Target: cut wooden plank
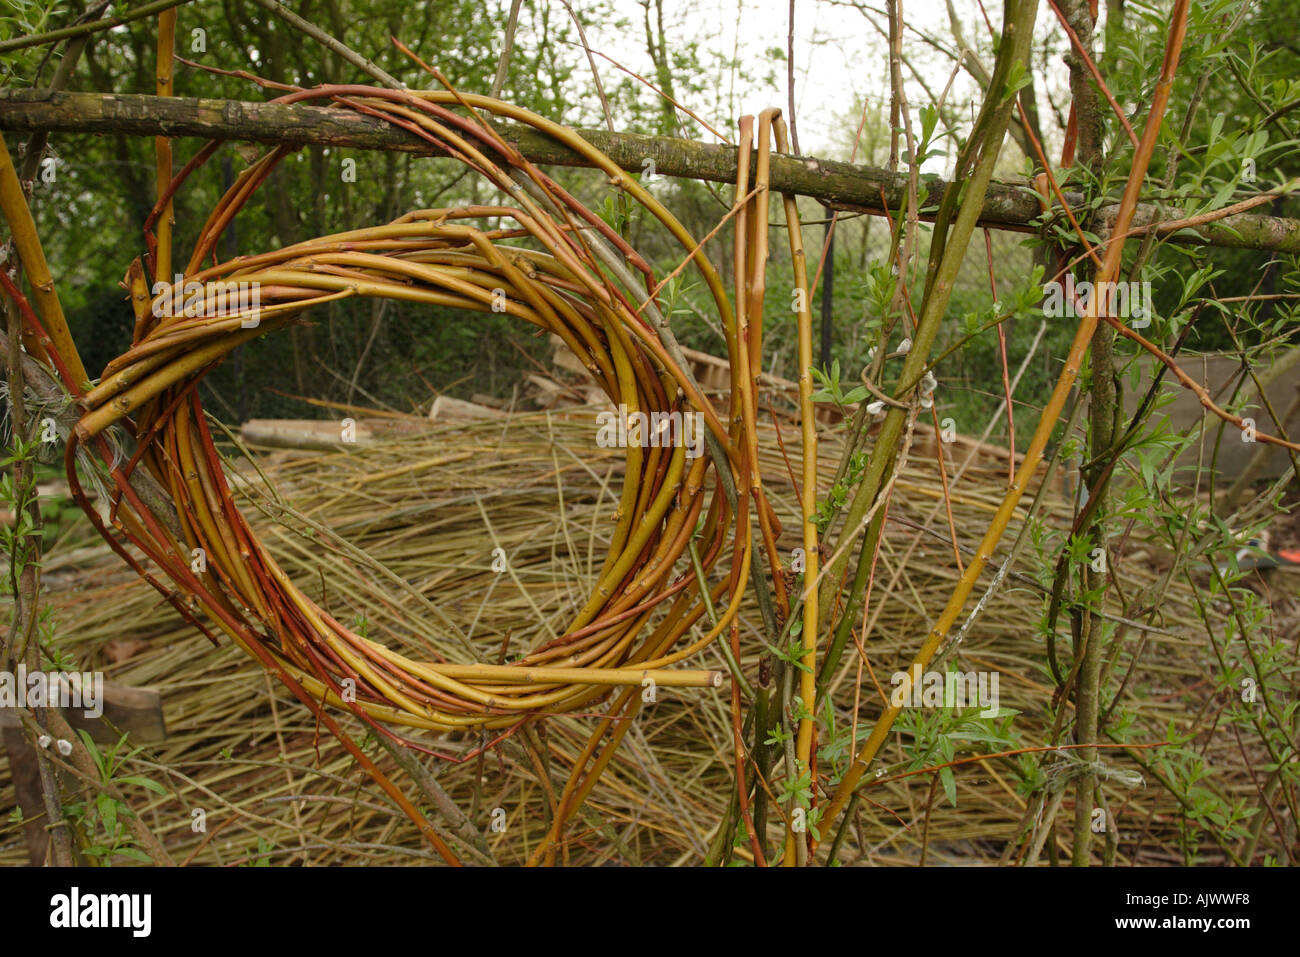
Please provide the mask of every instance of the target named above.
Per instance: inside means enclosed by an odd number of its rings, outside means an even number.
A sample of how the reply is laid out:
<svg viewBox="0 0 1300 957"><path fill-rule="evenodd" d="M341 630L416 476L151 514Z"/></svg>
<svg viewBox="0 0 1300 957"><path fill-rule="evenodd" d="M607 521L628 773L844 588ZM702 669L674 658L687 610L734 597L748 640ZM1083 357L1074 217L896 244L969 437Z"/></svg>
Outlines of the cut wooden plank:
<svg viewBox="0 0 1300 957"><path fill-rule="evenodd" d="M0 743L7 756L17 804L22 814L24 838L27 848L29 862L34 866L44 865L48 843L44 802L41 788L38 757L28 741L25 734L12 715L7 715L13 723L4 723L4 716L0 714Z"/></svg>
<svg viewBox="0 0 1300 957"><path fill-rule="evenodd" d="M589 381L579 385L566 384L542 375L529 374L525 376L525 383L533 389L532 401L540 408L549 409L561 406L586 405L608 405L608 399L600 389Z"/></svg>
<svg viewBox="0 0 1300 957"><path fill-rule="evenodd" d="M347 420L334 421L320 420L252 419L242 424L240 432L241 438L247 445L265 447L329 451L373 445L376 437L373 429L366 421ZM345 426L351 421L351 431L345 431Z"/></svg>
<svg viewBox="0 0 1300 957"><path fill-rule="evenodd" d="M552 346L552 362L556 368L586 379L590 379L590 374L583 364L573 353L559 336L551 334L550 339Z"/></svg>
<svg viewBox="0 0 1300 957"><path fill-rule="evenodd" d="M104 680L103 687L103 713L101 718L87 717L82 708L71 707L58 709L73 728L87 731L97 743L115 744L120 736L106 721L117 728L130 734L132 740L141 743L161 740L167 736L159 691L153 689L131 687ZM20 729L21 725L17 715L10 709L0 709L0 728Z"/></svg>
<svg viewBox="0 0 1300 957"><path fill-rule="evenodd" d="M497 409L443 395L435 398L428 416L430 421L441 422L468 421L503 417L505 413Z"/></svg>

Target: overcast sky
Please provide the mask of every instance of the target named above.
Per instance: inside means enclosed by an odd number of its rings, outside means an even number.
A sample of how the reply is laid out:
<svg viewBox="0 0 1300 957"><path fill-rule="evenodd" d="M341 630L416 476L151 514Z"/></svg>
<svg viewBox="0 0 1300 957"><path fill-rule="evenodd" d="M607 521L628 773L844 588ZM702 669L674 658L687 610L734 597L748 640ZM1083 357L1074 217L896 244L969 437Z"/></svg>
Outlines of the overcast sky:
<svg viewBox="0 0 1300 957"><path fill-rule="evenodd" d="M869 19L848 3L828 0L796 0L794 53L797 127L803 153L846 156L858 121L858 110L863 98L875 103L888 103L888 62L885 41ZM666 0L665 25L671 41L696 40L704 47L729 57L736 48L744 62L761 66L738 71L733 83L736 112L756 113L767 106L787 107L786 63L774 63L777 87L762 82L766 50L787 47L789 0ZM903 0L905 51L932 90L940 93L948 81L953 63L921 41L909 28L924 31L953 46L944 0ZM611 0L615 13L631 22L624 32L599 22L587 31L590 45L646 76L652 69L644 41L642 5L636 0ZM731 74L715 76L724 103L717 106L693 100L685 103L729 135L735 134L725 106L733 86ZM987 50L987 28L976 0L953 0L969 43L975 45L977 28L981 46ZM949 95L949 103L963 105L972 99L973 85L963 72ZM986 5L991 23L1000 27L1002 6L994 0ZM915 81L909 81L909 99L920 105L927 97ZM606 83L621 77L614 67L598 59ZM861 0L868 8L877 6L877 0ZM883 15L874 18L883 30L885 22ZM1052 27L1039 22L1039 34Z"/></svg>

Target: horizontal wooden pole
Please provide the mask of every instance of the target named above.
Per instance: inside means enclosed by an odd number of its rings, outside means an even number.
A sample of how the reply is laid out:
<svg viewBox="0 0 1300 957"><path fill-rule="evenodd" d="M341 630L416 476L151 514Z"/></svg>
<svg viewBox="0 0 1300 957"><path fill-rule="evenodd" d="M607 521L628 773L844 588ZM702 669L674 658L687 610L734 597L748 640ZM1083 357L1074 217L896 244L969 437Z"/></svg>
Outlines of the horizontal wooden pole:
<svg viewBox="0 0 1300 957"><path fill-rule="evenodd" d="M0 89L0 131L186 136L272 143L295 143L428 154L435 152L426 141L381 120L341 108L248 101L160 97L149 95ZM771 169L771 189L814 198L833 209L878 213L901 206L906 190L906 177L875 167L816 158L773 155ZM738 148L665 137L594 130L577 131L627 171L641 172L650 158L657 174L722 183L735 182ZM1240 213L1177 235L1175 241L1215 246L1300 253L1300 220ZM1028 186L996 182L989 187L980 223L1005 229L1028 230L1041 212L1039 200ZM531 162L577 167L590 165L565 146L532 129L502 123L498 128ZM922 205L936 206L947 183L927 176L922 184L928 193ZM1150 222L1159 217L1155 206L1139 206L1136 223ZM1082 202L1081 197L1066 193L1068 202Z"/></svg>

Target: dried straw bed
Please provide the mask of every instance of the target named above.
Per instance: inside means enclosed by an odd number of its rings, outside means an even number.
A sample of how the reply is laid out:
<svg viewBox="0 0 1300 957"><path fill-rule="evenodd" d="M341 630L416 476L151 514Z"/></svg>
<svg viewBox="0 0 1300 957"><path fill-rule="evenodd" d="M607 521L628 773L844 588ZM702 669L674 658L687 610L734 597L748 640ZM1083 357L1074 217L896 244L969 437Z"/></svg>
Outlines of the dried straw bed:
<svg viewBox="0 0 1300 957"><path fill-rule="evenodd" d="M330 614L391 646L462 660L467 652L486 662L513 654L558 628L590 589L616 510L622 458L596 446L593 409L427 431L363 450L257 455L276 493L244 462L235 497L277 562ZM166 742L146 747L136 765L173 789L170 797L131 793L176 860L229 866L268 850L271 864L430 863L437 860L408 820L333 737L253 661L230 644L214 649L99 543L64 541L48 558L46 572L62 650L114 680L161 690L169 733ZM570 863L684 864L700 862L728 802L732 741L727 697L715 689L659 689L657 702L641 709L615 758L567 832L563 853ZM891 780L905 761L898 732L877 766L888 770L865 794L841 858L850 863L915 863L924 844L929 863L994 862L1015 832L1026 801L1017 791L1014 758L958 766L958 807L951 808L926 774ZM426 763L500 864L522 863L548 830L550 803L587 738L593 719L585 714L556 716L476 760ZM946 529L934 463L914 459L901 476L877 573L876 617L866 647L878 681L904 666L957 574L949 545L911 529L903 520ZM1013 581L990 604L963 645L962 668L999 670L1003 705L1022 711L1017 726L1024 746L1044 744L1050 693L1041 640L1032 631L1042 597ZM1165 605L1165 626L1189 639L1152 635L1133 687L1145 690L1134 740L1160 741L1170 720L1181 726L1214 702L1203 678L1211 668L1186 591L1174 586ZM1143 787L1106 784L1109 805L1120 821L1119 863L1181 863L1176 804L1149 776ZM1195 743L1217 773L1210 786L1231 797L1253 799L1255 788L1231 729L1218 727ZM979 529L1005 475L972 467L952 490L957 529ZM780 453L764 454L764 481L787 530L782 547L790 547L798 507ZM482 743L478 732L427 733L416 739L439 752L463 755ZM760 653L755 608L742 608L743 669L753 681ZM858 658L849 655L835 697L839 725L851 722ZM430 805L371 738L366 751L418 804ZM25 857L19 829L10 823L0 833L0 863L20 863ZM880 707L865 676L857 731L863 737ZM0 815L14 806L7 768L0 763ZM483 861L435 817L466 862ZM494 546L509 555L509 573L490 570ZM1136 563L1124 572L1135 588L1153 574ZM190 830L195 807L207 811L207 833ZM1106 753L1108 766L1135 769L1119 751ZM107 663L137 639L141 645L126 661ZM505 831L489 829L495 808L505 811ZM368 729L344 715L345 728L360 739ZM726 667L714 647L699 664ZM1064 515L1061 502L1047 503L1048 520ZM540 784L536 761L547 763L548 786ZM825 461L835 461L835 441L827 435ZM760 448L780 448L769 429ZM1200 840L1208 860L1216 860L1212 842ZM330 546L332 532L353 546ZM310 537L291 530L320 526Z"/></svg>

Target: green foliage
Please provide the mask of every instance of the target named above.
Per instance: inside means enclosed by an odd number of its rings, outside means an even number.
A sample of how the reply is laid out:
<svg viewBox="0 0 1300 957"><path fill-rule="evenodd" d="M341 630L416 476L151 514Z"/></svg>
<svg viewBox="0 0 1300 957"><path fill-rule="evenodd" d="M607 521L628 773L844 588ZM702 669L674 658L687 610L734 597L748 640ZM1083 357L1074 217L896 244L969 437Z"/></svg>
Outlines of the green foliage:
<svg viewBox="0 0 1300 957"><path fill-rule="evenodd" d="M270 867L270 854L276 849L274 844L259 835L257 841L256 853L251 855L238 866L243 867Z"/></svg>
<svg viewBox="0 0 1300 957"><path fill-rule="evenodd" d="M1013 750L1021 745L1011 726L1017 711L1007 708L999 708L997 714L983 718L974 708L958 709L935 708L931 709L904 709L894 727L904 737L908 757L907 770L918 770L935 767L946 797L952 806L957 806L956 778L952 767L946 766L957 759L959 750L972 752ZM956 665L950 664L949 671L956 671Z"/></svg>
<svg viewBox="0 0 1300 957"><path fill-rule="evenodd" d="M841 479L833 484L825 497L818 501L815 518L819 536L823 536L832 525L849 500L850 494L860 480L869 462L869 453L861 449L852 456L847 474Z"/></svg>
<svg viewBox="0 0 1300 957"><path fill-rule="evenodd" d="M68 5L53 0L49 3L42 0L6 0L5 6L0 13L0 40L7 40L27 35L45 32L53 27L69 9ZM36 70L44 55L43 49L36 47L7 54L0 61L0 87L34 85L37 79Z"/></svg>
<svg viewBox="0 0 1300 957"><path fill-rule="evenodd" d="M834 359L829 371L818 369L814 367L809 370L813 379L819 387L812 395L812 402L833 402L844 414L850 412L844 407L859 403L870 394L866 386L858 386L844 392L841 387L839 359Z"/></svg>
<svg viewBox="0 0 1300 957"><path fill-rule="evenodd" d="M86 731L78 729L78 734L91 757L98 775L98 788L85 800L65 803L63 811L79 836L81 853L99 866L112 866L118 857L143 863L153 863L139 846L126 820L136 816L130 805L110 793L109 788L137 787L164 796L167 790L155 780L138 774L122 774L123 767L140 752L140 748L126 749L127 734L123 734L117 743L105 750L100 747Z"/></svg>

